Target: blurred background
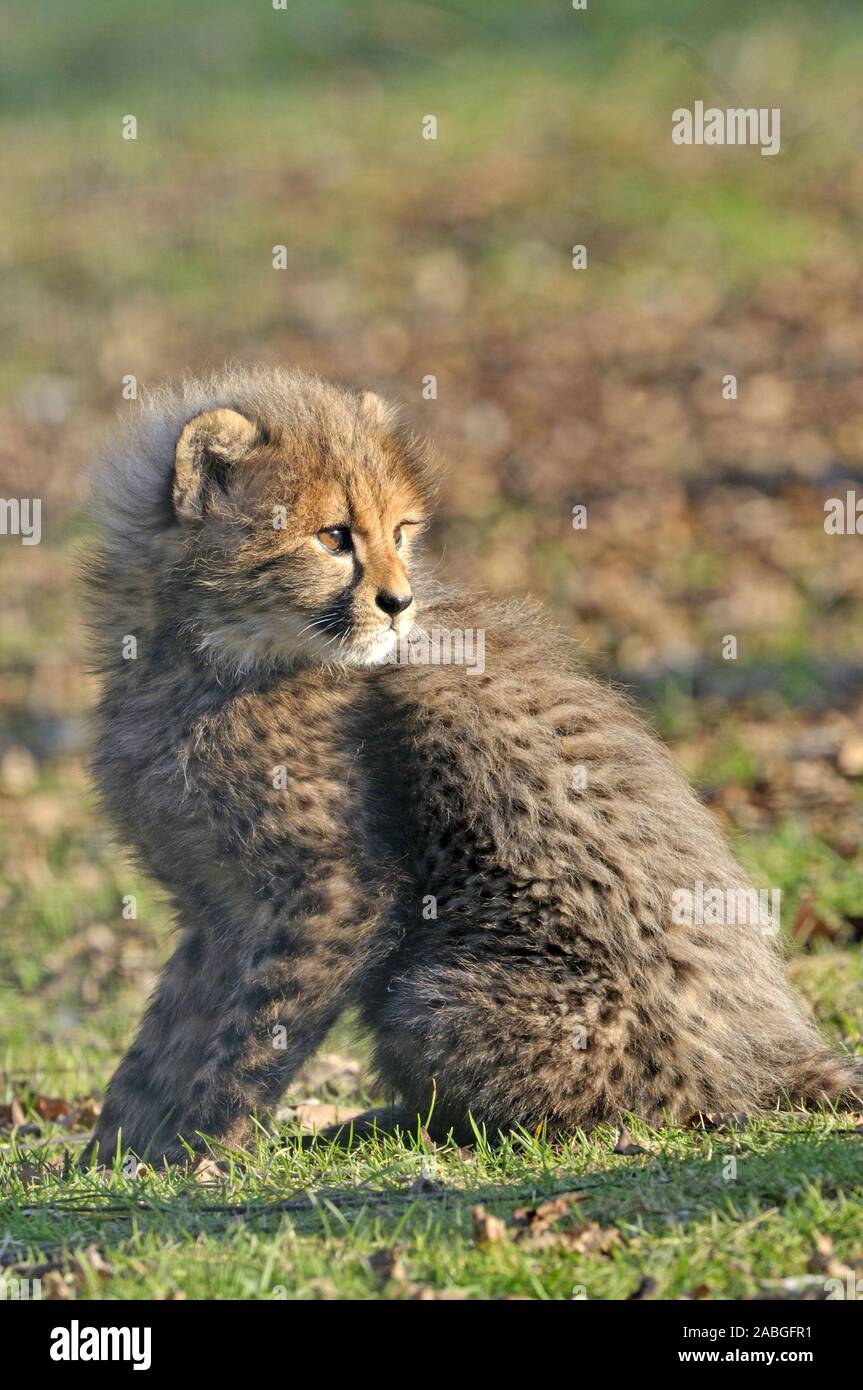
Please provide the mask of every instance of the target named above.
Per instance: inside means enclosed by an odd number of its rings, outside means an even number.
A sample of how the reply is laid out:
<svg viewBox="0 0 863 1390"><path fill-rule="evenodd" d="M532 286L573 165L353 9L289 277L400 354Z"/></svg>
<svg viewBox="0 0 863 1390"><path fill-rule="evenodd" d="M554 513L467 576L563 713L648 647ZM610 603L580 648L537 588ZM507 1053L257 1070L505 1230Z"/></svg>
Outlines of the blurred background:
<svg viewBox="0 0 863 1390"><path fill-rule="evenodd" d="M863 634L863 536L825 534L824 502L863 487L861 211L863 207L863 29L856 0L810 5L609 0L576 12L566 0L292 0L280 11L268 0L75 0L7 0L0 24L3 196L0 208L0 496L42 499L42 543L0 534L0 1057L6 1101L15 1085L80 1091L99 1086L127 1040L170 941L165 901L128 861L95 806L86 771L86 715L95 695L87 669L74 555L87 544L85 473L113 420L133 407L123 393L226 361L295 364L399 398L415 425L433 435L451 463L433 546L444 572L499 593L531 591L550 605L596 671L631 688L762 884L779 889L797 984L833 1039L855 1044L863 1024ZM670 113L694 104L781 108L781 152L673 145ZM587 270L571 267L573 245L587 246ZM725 375L738 377L737 400L722 398ZM572 508L587 506L587 528L572 529ZM737 659L722 658L726 636L737 637ZM137 897L137 918L122 917L127 894ZM285 269L273 269L273 247L285 246ZM421 137L432 114L438 138Z"/></svg>

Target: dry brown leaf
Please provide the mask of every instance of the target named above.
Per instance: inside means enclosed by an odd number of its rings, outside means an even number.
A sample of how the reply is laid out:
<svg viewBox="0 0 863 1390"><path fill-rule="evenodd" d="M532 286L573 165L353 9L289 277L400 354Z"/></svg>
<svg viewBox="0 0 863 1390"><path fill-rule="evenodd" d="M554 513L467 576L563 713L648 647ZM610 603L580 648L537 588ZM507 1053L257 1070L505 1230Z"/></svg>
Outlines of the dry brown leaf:
<svg viewBox="0 0 863 1390"><path fill-rule="evenodd" d="M642 1147L633 1143L631 1137L628 1127L624 1126L620 1131L613 1151L618 1154L622 1154L628 1156L632 1156L646 1153L649 1151Z"/></svg>
<svg viewBox="0 0 863 1390"><path fill-rule="evenodd" d="M98 1246L94 1243L85 1248L77 1257L73 1271L73 1275L79 1287L85 1287L87 1282L86 1276L88 1271L96 1275L100 1282L105 1283L109 1282L113 1276L113 1267L107 1262Z"/></svg>
<svg viewBox="0 0 863 1390"><path fill-rule="evenodd" d="M42 1164L25 1163L18 1170L19 1176L23 1186L29 1187L38 1182L46 1174L64 1173L66 1165L64 1159L57 1157L45 1160Z"/></svg>
<svg viewBox="0 0 863 1390"><path fill-rule="evenodd" d="M335 1126L342 1125L348 1128L351 1122L365 1113L362 1107L317 1103L307 1101L280 1112L279 1117L289 1119L307 1131L315 1132Z"/></svg>
<svg viewBox="0 0 863 1390"><path fill-rule="evenodd" d="M41 1279L41 1291L43 1299L53 1301L63 1301L76 1298L77 1292L76 1284L73 1276L58 1269L51 1269Z"/></svg>
<svg viewBox="0 0 863 1390"><path fill-rule="evenodd" d="M558 1222L570 1213L573 1205L585 1199L583 1193L564 1193L534 1208L519 1208L512 1214L518 1230L516 1238L520 1243L539 1249L564 1248L580 1255L606 1254L618 1243L620 1236L616 1229L603 1227L596 1221L582 1222L568 1229L558 1229Z"/></svg>
<svg viewBox="0 0 863 1390"><path fill-rule="evenodd" d="M42 1178L44 1170L41 1166L33 1164L24 1164L18 1168L18 1177L23 1187L28 1188L32 1186Z"/></svg>
<svg viewBox="0 0 863 1390"><path fill-rule="evenodd" d="M837 762L838 769L845 777L854 778L863 777L863 737L856 735L852 735L844 741L838 753Z"/></svg>
<svg viewBox="0 0 863 1390"><path fill-rule="evenodd" d="M813 894L807 890L802 896L791 929L792 939L802 945L807 945L819 940L834 941L839 933L836 926L826 922L813 906Z"/></svg>
<svg viewBox="0 0 863 1390"><path fill-rule="evenodd" d="M202 1154L197 1156L190 1170L196 1181L200 1183L224 1183L227 1179L227 1175L214 1159ZM139 1165L139 1170L136 1170L136 1176L140 1176L140 1167L144 1166L146 1172L146 1165Z"/></svg>
<svg viewBox="0 0 863 1390"><path fill-rule="evenodd" d="M696 1111L685 1122L684 1127L709 1131L730 1130L741 1130L745 1128L749 1118L743 1113L720 1112L716 1111L704 1112Z"/></svg>
<svg viewBox="0 0 863 1390"><path fill-rule="evenodd" d="M507 1234L506 1221L488 1212L482 1204L477 1204L472 1208L473 1236L475 1244L481 1247L487 1247L505 1238Z"/></svg>
<svg viewBox="0 0 863 1390"><path fill-rule="evenodd" d="M71 1108L70 1102L64 1098L49 1097L40 1095L35 1098L33 1104L38 1116L47 1121L55 1121L60 1120L69 1115Z"/></svg>
<svg viewBox="0 0 863 1390"><path fill-rule="evenodd" d="M114 1271L97 1245L93 1243L72 1257L68 1256L38 1264L20 1264L10 1267L17 1276L40 1280L42 1297L49 1300L64 1300L77 1297L80 1292L86 1289L94 1274L100 1283L106 1284L112 1279Z"/></svg>
<svg viewBox="0 0 863 1390"><path fill-rule="evenodd" d="M608 1254L620 1240L619 1232L613 1228L604 1228L596 1222L589 1222L570 1230L547 1229L535 1235L525 1233L521 1240L537 1250L565 1250L584 1256Z"/></svg>
<svg viewBox="0 0 863 1390"><path fill-rule="evenodd" d="M584 1194L575 1192L561 1194L533 1208L524 1207L516 1209L513 1213L513 1219L516 1225L525 1235L537 1236L559 1221L561 1217L567 1214L573 1204L584 1200Z"/></svg>
<svg viewBox="0 0 863 1390"><path fill-rule="evenodd" d="M66 1120L66 1124L69 1129L82 1130L88 1130L94 1128L102 1110L102 1103L96 1097L91 1095L76 1101Z"/></svg>
<svg viewBox="0 0 863 1390"><path fill-rule="evenodd" d="M817 1232L814 1239L815 1248L807 1263L807 1270L814 1274L822 1274L828 1277L845 1281L849 1275L856 1280L856 1271L835 1256L832 1238Z"/></svg>
<svg viewBox="0 0 863 1390"><path fill-rule="evenodd" d="M607 1254L620 1241L620 1233L614 1228L605 1228L596 1222L588 1222L575 1230L557 1233L557 1242L576 1253L583 1255Z"/></svg>
<svg viewBox="0 0 863 1390"><path fill-rule="evenodd" d="M408 1283L406 1271L401 1259L401 1247L393 1247L379 1250L370 1255L367 1262L371 1270L382 1286L390 1282L404 1285Z"/></svg>
<svg viewBox="0 0 863 1390"><path fill-rule="evenodd" d="M11 1102L7 1105L0 1106L0 1129L7 1131L14 1129L18 1131L20 1137L36 1135L41 1134L41 1129L38 1124L27 1122L24 1107L20 1097L13 1095Z"/></svg>

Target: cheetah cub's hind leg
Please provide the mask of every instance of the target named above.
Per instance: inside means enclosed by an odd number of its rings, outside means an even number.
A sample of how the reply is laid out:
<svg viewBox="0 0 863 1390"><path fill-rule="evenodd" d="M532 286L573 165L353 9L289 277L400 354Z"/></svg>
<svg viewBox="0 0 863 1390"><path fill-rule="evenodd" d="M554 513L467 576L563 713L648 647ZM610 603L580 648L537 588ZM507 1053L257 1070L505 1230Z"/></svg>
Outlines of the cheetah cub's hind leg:
<svg viewBox="0 0 863 1390"><path fill-rule="evenodd" d="M398 1096L408 1132L422 1124L438 1142L450 1135L460 1144L471 1144L483 1130L490 1140L520 1127L533 1133L543 1123L549 1133L570 1136L628 1108L623 1059L615 1071L617 1086L609 1080L614 1043L609 1032L605 1049L599 1013L616 1014L613 985L598 973L562 980L553 961L531 963L526 957L524 940L511 939L512 958L482 959L484 943L489 954L501 952L501 942L481 941L490 932L464 930L475 938L468 951L436 939L433 959L423 952L399 954L386 981L380 976L363 1000L363 1017L374 1036L374 1063L383 1090ZM582 1047L581 1017L591 1018L591 1049Z"/></svg>

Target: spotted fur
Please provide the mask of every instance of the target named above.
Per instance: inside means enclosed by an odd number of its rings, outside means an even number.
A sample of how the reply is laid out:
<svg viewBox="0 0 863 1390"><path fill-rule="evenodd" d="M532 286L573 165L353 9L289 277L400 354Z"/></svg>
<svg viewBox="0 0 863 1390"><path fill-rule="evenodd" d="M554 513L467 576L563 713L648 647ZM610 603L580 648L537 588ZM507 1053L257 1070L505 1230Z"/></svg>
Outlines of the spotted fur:
<svg viewBox="0 0 863 1390"><path fill-rule="evenodd" d="M630 1110L653 1120L704 1111L855 1099L863 1086L863 1062L828 1052L791 995L774 939L757 925L689 926L674 922L672 894L695 885L749 886L708 815L624 698L582 672L567 644L530 605L449 593L420 573L410 551L435 490L435 461L385 404L292 372L236 372L154 396L97 472L102 541L89 572L94 650L103 676L94 771L109 814L144 866L167 888L176 907L180 938L135 1040L109 1086L96 1143L103 1159L120 1145L146 1157L176 1159L208 1137L239 1143L253 1114L272 1106L339 1014L354 1004L372 1035L381 1087L436 1134L470 1138L473 1122L493 1135L517 1125L567 1134ZM399 636L468 627L485 631L485 671L464 665L388 664L384 659ZM348 521L355 545L350 557L325 554L317 530ZM412 584L413 602L405 614L383 615L376 596Z"/></svg>

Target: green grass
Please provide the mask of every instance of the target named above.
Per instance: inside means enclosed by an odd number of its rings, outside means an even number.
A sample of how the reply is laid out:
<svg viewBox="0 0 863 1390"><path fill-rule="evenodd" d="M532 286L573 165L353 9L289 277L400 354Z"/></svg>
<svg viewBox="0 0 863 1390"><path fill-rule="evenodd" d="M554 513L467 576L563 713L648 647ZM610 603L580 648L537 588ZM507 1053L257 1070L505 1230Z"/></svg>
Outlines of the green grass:
<svg viewBox="0 0 863 1390"><path fill-rule="evenodd" d="M863 918L863 870L858 862L848 862L826 844L804 833L794 821L787 821L769 834L744 840L739 847L740 855L761 885L780 887L782 894L782 911L784 926L789 927L804 894L810 895L813 907L825 924L841 934L843 922L850 918Z"/></svg>
<svg viewBox="0 0 863 1390"><path fill-rule="evenodd" d="M219 1180L202 1184L181 1169L126 1178L119 1168L106 1176L49 1166L70 1149L64 1135L29 1153L26 1140L8 1146L0 1162L5 1259L15 1255L19 1277L49 1263L57 1273L42 1276L49 1297L64 1279L80 1298L399 1299L442 1295L486 1299L626 1299L649 1277L654 1298L748 1298L771 1280L805 1277L820 1237L832 1239L836 1260L853 1264L863 1249L863 1212L859 1200L863 1134L850 1132L847 1118L771 1116L730 1131L649 1130L632 1122L632 1138L646 1152L630 1157L614 1154L615 1132L606 1128L557 1148L526 1134L492 1146L481 1139L471 1150L431 1146L421 1137L366 1140L349 1149L322 1143L306 1149L291 1132L260 1140L253 1153L223 1155ZM579 1196L543 1238L526 1235L512 1214L565 1192ZM506 1224L497 1239L477 1240L472 1212L477 1204ZM592 1222L608 1234L591 1250Z"/></svg>

